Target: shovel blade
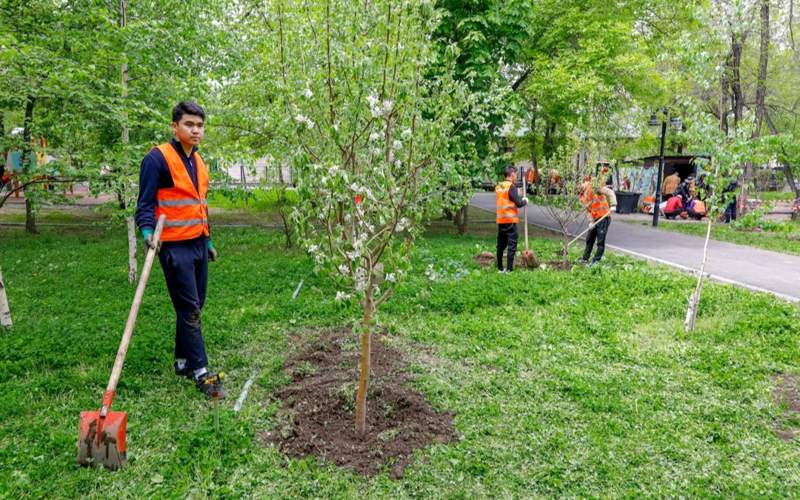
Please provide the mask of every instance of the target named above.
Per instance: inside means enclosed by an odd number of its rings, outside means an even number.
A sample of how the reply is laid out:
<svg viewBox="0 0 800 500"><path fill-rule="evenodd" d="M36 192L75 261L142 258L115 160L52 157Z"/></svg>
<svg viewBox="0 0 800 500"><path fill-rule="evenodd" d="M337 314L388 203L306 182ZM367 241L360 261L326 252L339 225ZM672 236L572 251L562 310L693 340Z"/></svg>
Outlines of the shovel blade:
<svg viewBox="0 0 800 500"><path fill-rule="evenodd" d="M126 439L127 413L121 412L109 412L104 419L100 418L99 411L89 411L80 413L79 436L77 447L77 462L81 465L102 465L111 470L116 470L122 468L127 464ZM98 428L100 432L98 437Z"/></svg>

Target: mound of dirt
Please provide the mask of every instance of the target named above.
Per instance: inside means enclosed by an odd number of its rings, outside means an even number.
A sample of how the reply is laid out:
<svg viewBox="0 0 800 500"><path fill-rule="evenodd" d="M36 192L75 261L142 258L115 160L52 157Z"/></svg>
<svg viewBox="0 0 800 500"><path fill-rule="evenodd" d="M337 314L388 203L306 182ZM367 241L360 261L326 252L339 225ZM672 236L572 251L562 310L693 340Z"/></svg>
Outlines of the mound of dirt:
<svg viewBox="0 0 800 500"><path fill-rule="evenodd" d="M779 374L772 377L773 387L772 395L775 402L786 409L785 420L796 419L800 414L800 375L792 374ZM786 428L776 430L777 435L784 440L789 441L800 436L800 429Z"/></svg>
<svg viewBox="0 0 800 500"><path fill-rule="evenodd" d="M496 259L495 255L490 252L482 252L473 258L483 267L487 267L496 265Z"/></svg>
<svg viewBox="0 0 800 500"><path fill-rule="evenodd" d="M318 338L303 347L285 362L284 369L293 378L290 385L273 394L282 404L276 429L262 434L264 441L277 445L282 452L294 457L315 456L365 475L374 475L387 466L392 478L401 478L404 469L413 459L414 451L434 443L448 443L456 436L452 413L437 413L420 393L411 388L402 354L386 346L379 334L372 335L372 371L367 399L367 433L362 436L355 431L354 401L358 375L358 352L357 335L348 329L320 331Z"/></svg>

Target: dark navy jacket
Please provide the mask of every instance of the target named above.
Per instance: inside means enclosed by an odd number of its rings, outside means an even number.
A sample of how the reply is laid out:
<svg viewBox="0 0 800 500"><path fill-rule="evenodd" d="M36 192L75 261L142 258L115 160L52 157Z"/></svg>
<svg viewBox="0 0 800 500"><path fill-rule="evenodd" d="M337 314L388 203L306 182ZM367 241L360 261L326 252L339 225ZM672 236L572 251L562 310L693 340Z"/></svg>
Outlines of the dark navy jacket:
<svg viewBox="0 0 800 500"><path fill-rule="evenodd" d="M172 188L174 184L164 156L157 148L153 148L145 157L141 164L139 182L139 194L135 216L135 221L140 230L146 228L155 229L155 222L156 194L159 189ZM191 158L187 157L179 141L173 138L170 144L175 148L183 162L196 189L198 188L197 174L194 154L197 148L193 148Z"/></svg>

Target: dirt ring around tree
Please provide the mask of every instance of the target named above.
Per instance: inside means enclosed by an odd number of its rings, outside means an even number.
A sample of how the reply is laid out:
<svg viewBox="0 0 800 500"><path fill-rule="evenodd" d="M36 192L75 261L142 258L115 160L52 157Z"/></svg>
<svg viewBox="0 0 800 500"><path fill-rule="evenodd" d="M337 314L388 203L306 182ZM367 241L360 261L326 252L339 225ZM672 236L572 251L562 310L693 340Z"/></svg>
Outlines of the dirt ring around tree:
<svg viewBox="0 0 800 500"><path fill-rule="evenodd" d="M386 345L381 334L374 334L372 340L372 371L367 399L367 434L361 437L355 430L354 402L358 376L358 337L349 328L335 329L311 331L294 339L299 348L284 364L285 373L292 378L289 385L276 391L272 396L281 402L275 428L260 435L264 442L273 444L289 456L300 458L311 455L357 473L371 476L387 469L392 479L401 477L405 468L414 461L415 451L437 443L447 444L457 437L453 412L438 413L422 394L411 387L406 362L400 352Z"/></svg>

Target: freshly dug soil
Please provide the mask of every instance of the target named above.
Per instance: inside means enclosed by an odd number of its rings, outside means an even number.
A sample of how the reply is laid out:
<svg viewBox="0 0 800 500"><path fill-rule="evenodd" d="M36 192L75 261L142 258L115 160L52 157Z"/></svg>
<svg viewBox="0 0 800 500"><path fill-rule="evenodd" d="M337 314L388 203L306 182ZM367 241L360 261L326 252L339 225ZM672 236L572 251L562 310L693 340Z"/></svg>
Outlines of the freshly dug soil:
<svg viewBox="0 0 800 500"><path fill-rule="evenodd" d="M261 434L263 439L278 446L282 452L294 457L315 456L365 475L374 475L386 466L393 478L401 477L404 469L413 459L414 451L434 443L447 443L456 437L452 413L438 414L420 393L411 388L402 354L384 345L381 334L374 334L372 340L372 370L367 398L367 433L362 436L355 431L354 405L358 374L358 336L349 329L321 330L318 338L301 347L283 366L292 379L291 384L273 395L283 403L278 415L280 420L275 430Z"/></svg>
<svg viewBox="0 0 800 500"><path fill-rule="evenodd" d="M473 258L483 267L494 266L496 262L496 258L494 254L490 252L482 252Z"/></svg>
<svg viewBox="0 0 800 500"><path fill-rule="evenodd" d="M788 374L779 374L772 377L773 387L772 396L776 403L786 407L787 416L796 416L800 415L800 375ZM777 429L776 432L779 437L788 441L800 436L800 429Z"/></svg>
<svg viewBox="0 0 800 500"><path fill-rule="evenodd" d="M568 271L572 269L573 265L570 261L565 262L561 260L555 261L548 261L544 263L547 267L552 269L564 271Z"/></svg>

